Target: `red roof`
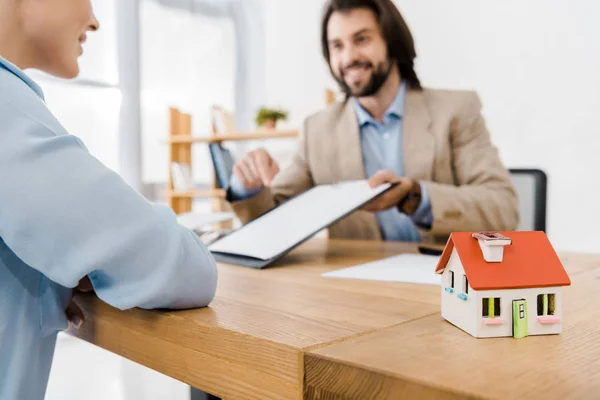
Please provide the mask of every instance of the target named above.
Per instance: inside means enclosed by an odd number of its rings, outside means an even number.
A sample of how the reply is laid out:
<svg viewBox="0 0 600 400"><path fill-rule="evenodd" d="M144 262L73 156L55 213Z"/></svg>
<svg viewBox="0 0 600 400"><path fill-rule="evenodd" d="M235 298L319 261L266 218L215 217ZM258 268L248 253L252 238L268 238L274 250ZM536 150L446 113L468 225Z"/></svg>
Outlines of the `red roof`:
<svg viewBox="0 0 600 400"><path fill-rule="evenodd" d="M459 257L470 285L474 290L485 290L564 286L570 285L570 280L560 260L545 233L536 231L529 231L525 232L498 232L512 240L512 244L504 247L503 261L498 263L486 262L483 255L477 239L473 238L471 232L464 232L452 233L436 268L436 273L442 273L450 257L453 248L456 248Z"/></svg>

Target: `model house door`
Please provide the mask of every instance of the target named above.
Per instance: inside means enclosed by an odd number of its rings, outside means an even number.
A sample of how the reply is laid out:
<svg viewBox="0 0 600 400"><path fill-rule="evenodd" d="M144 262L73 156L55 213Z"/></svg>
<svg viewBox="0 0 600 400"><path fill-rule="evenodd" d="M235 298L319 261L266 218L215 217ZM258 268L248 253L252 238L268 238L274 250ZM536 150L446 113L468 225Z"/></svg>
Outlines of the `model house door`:
<svg viewBox="0 0 600 400"><path fill-rule="evenodd" d="M513 300L513 336L516 338L522 338L528 336L527 311L527 305L526 300L522 299L520 300Z"/></svg>

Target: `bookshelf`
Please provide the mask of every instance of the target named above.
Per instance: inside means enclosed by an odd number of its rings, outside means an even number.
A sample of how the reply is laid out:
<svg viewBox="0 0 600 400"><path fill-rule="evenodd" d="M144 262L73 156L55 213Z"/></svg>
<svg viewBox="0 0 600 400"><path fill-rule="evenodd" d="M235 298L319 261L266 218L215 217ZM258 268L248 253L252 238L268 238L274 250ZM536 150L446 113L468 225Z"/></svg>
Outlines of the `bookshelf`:
<svg viewBox="0 0 600 400"><path fill-rule="evenodd" d="M218 186L212 162L207 167L214 171L211 186L208 190L192 190L178 191L174 189L173 177L170 169L174 162L187 166L192 171L192 146L196 144L203 144L220 143L228 141L247 141L273 139L281 139L298 138L298 130L260 130L252 132L244 132L234 131L231 117L226 115L219 128L228 130L218 132L217 125L213 123L211 135L202 137L192 136L192 118L190 114L183 113L179 109L171 107L169 111L170 116L169 157L169 175L167 194L169 204L176 214L180 214L192 211L193 199L202 197L211 199L212 212L227 212L231 211L225 199L225 191ZM231 223L221 224L221 228L231 228Z"/></svg>
<svg viewBox="0 0 600 400"><path fill-rule="evenodd" d="M212 143L219 143L227 141L244 141L269 139L286 138L296 138L298 133L296 130L288 130L272 131L264 130L266 131L246 132L235 132L219 134L218 136L196 137L192 137L185 135L172 135L170 139L170 144L201 143L209 144Z"/></svg>

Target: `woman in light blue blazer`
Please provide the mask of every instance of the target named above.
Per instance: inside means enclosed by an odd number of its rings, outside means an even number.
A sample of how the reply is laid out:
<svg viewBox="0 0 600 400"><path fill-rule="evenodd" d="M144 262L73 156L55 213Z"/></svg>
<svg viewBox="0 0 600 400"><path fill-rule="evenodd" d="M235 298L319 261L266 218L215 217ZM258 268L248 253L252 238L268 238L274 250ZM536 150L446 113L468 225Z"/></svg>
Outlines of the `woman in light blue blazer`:
<svg viewBox="0 0 600 400"><path fill-rule="evenodd" d="M79 73L78 60L87 34L99 28L89 0L0 0L0 399L42 400L45 394L57 333L67 327L67 309L73 325L78 326L84 321L71 301L72 289L88 278L99 298L118 308L187 308L207 306L214 296L217 280L216 264L206 248L193 233L179 226L171 209L149 203L119 177L90 154L78 138L67 133L46 107L42 90L22 71L29 68L39 69L61 78L73 78Z"/></svg>

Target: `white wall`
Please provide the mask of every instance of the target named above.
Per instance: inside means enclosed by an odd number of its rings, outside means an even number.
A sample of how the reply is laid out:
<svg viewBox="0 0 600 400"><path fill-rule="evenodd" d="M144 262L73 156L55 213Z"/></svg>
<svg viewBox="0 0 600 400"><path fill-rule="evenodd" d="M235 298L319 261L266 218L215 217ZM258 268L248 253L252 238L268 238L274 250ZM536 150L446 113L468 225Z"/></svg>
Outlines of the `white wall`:
<svg viewBox="0 0 600 400"><path fill-rule="evenodd" d="M41 83L48 106L67 131L81 139L91 153L108 167L118 173L118 139L119 111L121 95L118 89L108 88L85 87L74 85L67 85L51 81L42 81Z"/></svg>
<svg viewBox="0 0 600 400"><path fill-rule="evenodd" d="M169 107L173 106L191 114L194 134L200 136L210 135L210 107L214 104L220 105L230 110L234 107L235 45L232 20L208 18L161 6L153 1L144 0L141 8L142 108L143 163L143 178L145 182L167 182L169 168L168 163L169 148L167 143L169 132ZM198 181L208 182L211 176L207 146L193 146L194 178Z"/></svg>
<svg viewBox="0 0 600 400"><path fill-rule="evenodd" d="M325 103L324 91L326 87L336 89L335 83L330 77L328 69L322 59L319 41L320 33L320 14L324 2L320 0L264 0L265 6L265 28L266 38L267 100L270 105L286 107L290 112L290 119L286 125L298 127L305 116L322 108Z"/></svg>
<svg viewBox="0 0 600 400"><path fill-rule="evenodd" d="M417 69L423 83L428 87L474 89L480 94L489 128L507 167L535 167L543 169L549 175L548 232L557 250L598 251L595 227L600 218L600 190L594 174L600 169L600 157L595 156L600 146L600 125L594 113L600 107L600 52L596 43L600 28L595 19L600 5L590 1L532 0L526 2L514 0L500 2L425 0L396 0L414 34L418 51ZM321 57L319 41L319 21L323 0L265 0L266 7L267 57L267 96L269 103L287 107L291 113L290 125L298 126L304 116L319 109L324 101L324 88L335 88Z"/></svg>

